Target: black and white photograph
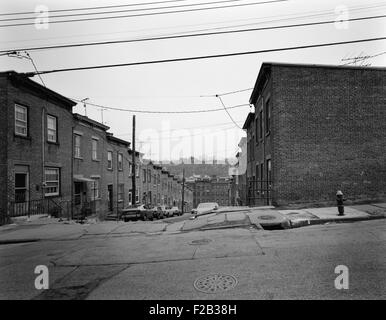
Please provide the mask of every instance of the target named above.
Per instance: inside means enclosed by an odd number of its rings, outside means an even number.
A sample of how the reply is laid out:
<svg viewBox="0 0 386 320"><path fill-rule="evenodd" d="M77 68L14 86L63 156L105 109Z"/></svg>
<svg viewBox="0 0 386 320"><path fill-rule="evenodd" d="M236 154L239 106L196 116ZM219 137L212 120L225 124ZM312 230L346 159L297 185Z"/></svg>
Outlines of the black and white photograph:
<svg viewBox="0 0 386 320"><path fill-rule="evenodd" d="M258 303L270 300L386 300L386 2L381 0L191 0L2 0L0 4L0 300L124 300L145 319L166 319L247 318L240 302Z"/></svg>

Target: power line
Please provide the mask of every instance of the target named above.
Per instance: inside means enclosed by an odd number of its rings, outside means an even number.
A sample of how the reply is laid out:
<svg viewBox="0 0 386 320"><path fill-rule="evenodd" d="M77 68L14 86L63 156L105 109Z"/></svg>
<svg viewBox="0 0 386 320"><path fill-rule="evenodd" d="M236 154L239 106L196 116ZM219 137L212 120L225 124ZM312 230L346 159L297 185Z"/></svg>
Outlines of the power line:
<svg viewBox="0 0 386 320"><path fill-rule="evenodd" d="M49 10L49 12L61 12L74 11L91 10L95 10L113 8L123 7L140 6L155 4L169 3L176 2L184 2L189 0L170 0L168 1L151 2L145 3L140 3L121 5L100 6L96 7L87 7L79 8L63 9ZM37 12L33 12L29 11L30 12L21 12L5 13L1 13L0 16L14 15L35 14Z"/></svg>
<svg viewBox="0 0 386 320"><path fill-rule="evenodd" d="M98 33L88 34L85 36L105 35L116 34L120 34L128 32L133 32L166 29L172 29L184 27L194 27L204 25L209 25L232 22L241 21L260 20L269 18L282 17L287 17L277 19L251 23L238 25L217 27L201 29L170 34L168 35L178 34L182 34L192 32L196 32L213 30L234 28L243 26L247 26L272 22L295 20L302 18L307 18L319 16L329 15L334 14L329 10L322 11L308 11L303 13L308 15L299 15L293 14L279 15L269 16L257 18L252 18L232 20L228 20L209 23L201 24L195 24L174 26L162 28L151 28L143 29L127 30L118 32ZM59 39L75 37L83 37L86 35L81 35L80 36L78 32L77 35L66 36L62 37L40 38L29 39L8 41L2 41L2 43L18 42L22 42L34 40L41 41L39 40ZM366 10L386 6L385 4L378 4L374 6L351 7L349 8L350 12L360 10Z"/></svg>
<svg viewBox="0 0 386 320"><path fill-rule="evenodd" d="M57 15L49 16L50 19L54 18L75 17L79 16L100 15L113 14L118 13L129 12L133 12L166 9L179 8L184 7L201 6L215 4L244 1L242 0L220 0L222 1L204 2L200 3L188 4L172 6L157 7L149 8L135 9L131 9L112 11L93 12L73 14L61 15ZM36 19L36 16L31 17L13 18L1 19L0 18L0 22L9 21L14 21L29 20Z"/></svg>
<svg viewBox="0 0 386 320"><path fill-rule="evenodd" d="M49 70L37 72L33 72L25 73L26 76L30 77L34 76L38 74L46 74L64 72L97 69L120 67L139 65L155 64L188 61L207 59L228 57L246 55L265 53L272 52L277 52L295 50L323 47L333 46L357 43L385 40L386 37L379 37L375 38L369 38L337 42L332 42L316 44L288 47L250 51L220 54L199 56L178 58L159 60L142 61L138 62L115 64L102 65L98 65L82 67L77 67L58 69Z"/></svg>
<svg viewBox="0 0 386 320"><path fill-rule="evenodd" d="M326 21L292 24L287 25L273 26L254 28L243 29L235 30L221 31L189 34L171 35L143 38L136 39L116 40L96 42L81 43L75 44L68 44L36 47L1 50L0 49L0 53L10 51L23 51L27 50L29 51L38 50L59 49L75 47L93 46L102 45L106 45L126 43L136 42L153 41L176 39L194 37L211 36L215 35L228 34L250 32L269 30L289 28L306 27L310 26L319 25L332 24L338 22L335 20L326 20ZM385 18L386 15L379 15L375 16L371 16L355 18L346 19L345 21L360 21L374 19L378 19Z"/></svg>
<svg viewBox="0 0 386 320"><path fill-rule="evenodd" d="M218 127L228 125L234 123L230 121L228 121L229 122L211 124L211 125L200 126L190 127L186 127L178 129L172 129L175 130L179 130L196 129L212 127ZM133 133L129 132L126 132L128 133L123 133L119 135L121 136L129 136ZM167 130L157 130L157 133L168 132L172 131L169 129ZM244 122L244 120L237 120L238 123L240 123Z"/></svg>
<svg viewBox="0 0 386 320"><path fill-rule="evenodd" d="M198 8L182 10L167 11L161 12L149 13L145 13L130 15L123 15L108 17L85 18L81 19L75 19L55 21L51 21L48 23L52 24L56 23L79 22L88 21L103 20L121 18L139 17L148 16L160 15L180 13L191 12L195 12L207 10L222 9L239 7L243 7L255 5L268 4L273 3L286 2L290 0L270 0L268 1L259 2L240 4L231 5L223 6L219 6L203 8ZM30 23L22 23L12 24L0 25L0 27L6 27L25 26L36 25L32 22Z"/></svg>
<svg viewBox="0 0 386 320"><path fill-rule="evenodd" d="M224 109L228 115L231 120L238 129L243 130L233 118L230 114L222 100L220 96L218 95L215 96L220 100L220 101Z"/></svg>
<svg viewBox="0 0 386 320"><path fill-rule="evenodd" d="M154 111L148 110L134 109L122 108L110 107L102 105L92 103L88 102L84 102L85 104L96 107L105 109L112 110L127 112L139 113L154 114L184 114L201 113L205 113L212 112L221 111L224 109L222 108L213 109L197 110L175 111ZM239 104L241 105L237 105L229 107L226 109L231 109L238 108L246 106L249 106L249 104ZM82 101L75 99L71 99L77 102L81 102Z"/></svg>

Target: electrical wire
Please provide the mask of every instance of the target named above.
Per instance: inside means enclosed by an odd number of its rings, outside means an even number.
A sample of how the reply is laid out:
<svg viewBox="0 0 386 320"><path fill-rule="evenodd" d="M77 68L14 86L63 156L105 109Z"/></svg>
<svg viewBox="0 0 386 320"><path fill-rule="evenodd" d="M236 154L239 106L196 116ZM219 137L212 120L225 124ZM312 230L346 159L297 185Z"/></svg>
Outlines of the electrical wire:
<svg viewBox="0 0 386 320"><path fill-rule="evenodd" d="M203 8L198 8L182 10L167 11L161 12L149 13L145 13L129 15L123 15L108 17L99 17L91 18L75 19L55 21L50 21L49 24L59 23L78 22L90 21L103 20L115 19L120 18L127 18L149 16L160 15L182 13L191 12L195 12L208 10L221 9L233 8L238 7L243 7L257 5L285 2L290 0L266 0L268 1L250 3L230 5L224 6L219 6ZM0 25L0 27L5 27L26 26L35 25L35 21L30 23L22 23L12 24Z"/></svg>
<svg viewBox="0 0 386 320"><path fill-rule="evenodd" d="M293 24L276 26L272 26L234 30L199 33L188 34L172 35L154 37L131 39L94 42L71 44L67 44L48 46L34 47L13 49L1 50L0 49L0 53L10 51L29 51L38 50L59 49L90 46L106 45L128 43L137 42L154 41L176 39L195 37L209 36L218 35L251 32L271 30L292 28L305 27L320 25L333 24L338 22L335 20L327 20L325 21L313 22ZM375 16L371 16L355 18L351 18L344 20L349 22L369 20L386 18L386 15L379 15Z"/></svg>
<svg viewBox="0 0 386 320"><path fill-rule="evenodd" d="M208 5L225 3L234 2L239 2L244 0L219 0L221 1L206 2L190 4L171 6L157 7L153 8L131 9L112 11L81 13L75 14L61 15L57 15L49 16L50 19L56 18L75 17L79 16L100 15L128 12L149 11L154 10L171 9L175 8L201 6ZM36 15L32 17L13 18L1 19L0 18L0 22L11 21L32 20L36 19Z"/></svg>
<svg viewBox="0 0 386 320"><path fill-rule="evenodd" d="M126 7L137 6L141 6L155 4L159 4L177 2L184 2L189 0L169 0L167 1L152 2L144 3L127 4L123 5L113 5L107 6L89 7L77 8L63 9L49 10L49 12L62 12L72 11L93 10L97 10L102 9ZM22 12L4 13L0 13L0 16L14 15L35 14L37 12L33 12L29 11L30 12Z"/></svg>
<svg viewBox="0 0 386 320"><path fill-rule="evenodd" d="M228 115L231 120L238 129L243 130L233 118L230 114L226 107L225 108L225 103L224 105L222 98L221 100L221 96L217 95L216 96L220 101L224 109Z"/></svg>
<svg viewBox="0 0 386 320"><path fill-rule="evenodd" d="M228 20L202 24L195 24L175 26L160 28L152 28L129 30L115 32L99 33L87 33L87 35L79 35L79 34L60 37L37 38L20 40L2 41L2 43L20 42L33 41L37 41L53 39L60 39L77 37L92 36L119 34L130 32L148 31L153 30L168 29L172 29L184 27L195 27L205 25L214 25L222 23L237 22L242 21L259 20L278 17L287 17L277 19L238 25L216 27L210 28L187 31L182 31L177 33L169 34L170 35L177 34L182 34L192 32L210 31L213 30L233 28L244 26L248 26L252 25L263 24L270 22L286 21L291 20L295 20L303 18L308 18L327 15L332 15L331 10L325 10L323 11L311 11L303 12L304 15L289 14L283 15L278 15L255 18L240 19L234 20ZM380 7L385 7L386 5L382 3L372 6L349 7L350 12L361 10L365 10L372 9Z"/></svg>
<svg viewBox="0 0 386 320"><path fill-rule="evenodd" d="M201 113L205 113L212 112L221 111L224 109L222 108L213 109L197 110L173 111L154 111L148 110L134 109L122 108L110 107L97 104L88 102L82 102L81 100L73 99L71 99L77 102L81 102L91 106L112 110L127 112L137 113L156 114L184 114ZM243 107L245 106L249 106L249 104L239 104L241 105L237 105L229 107L226 109L231 109Z"/></svg>
<svg viewBox="0 0 386 320"><path fill-rule="evenodd" d="M208 59L230 57L246 55L258 54L272 52L280 52L285 51L305 49L325 47L358 43L386 40L386 37L378 37L376 38L369 38L345 41L324 43L316 44L287 47L249 51L209 55L188 57L158 60L142 61L136 62L115 64L99 65L81 67L77 67L57 69L35 72L24 73L26 76L30 77L34 76L38 74L49 74L63 72L76 71L121 67L140 65L156 64L176 62L189 61Z"/></svg>

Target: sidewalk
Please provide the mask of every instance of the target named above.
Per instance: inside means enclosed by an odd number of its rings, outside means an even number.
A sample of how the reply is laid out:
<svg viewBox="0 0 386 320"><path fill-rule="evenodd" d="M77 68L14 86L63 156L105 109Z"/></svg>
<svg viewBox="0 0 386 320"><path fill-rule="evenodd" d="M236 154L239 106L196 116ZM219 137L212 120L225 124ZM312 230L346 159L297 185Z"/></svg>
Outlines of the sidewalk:
<svg viewBox="0 0 386 320"><path fill-rule="evenodd" d="M286 229L318 224L341 222L350 222L386 218L386 203L376 203L378 204L346 206L344 216L338 216L337 207L315 208L296 210L276 210L272 207L257 207L253 208L243 207L228 207L218 212L195 217L195 219L169 223L163 220L152 222L136 222L110 221L98 222L92 219L82 224L71 221L60 221L56 218L32 216L30 220L22 219L14 224L0 226L0 244L7 244L38 241L43 240L75 240L81 238L112 236L118 236L123 234L138 233L150 234L163 233L167 234L185 232L196 230L208 230L240 227L247 228L253 227L257 229Z"/></svg>

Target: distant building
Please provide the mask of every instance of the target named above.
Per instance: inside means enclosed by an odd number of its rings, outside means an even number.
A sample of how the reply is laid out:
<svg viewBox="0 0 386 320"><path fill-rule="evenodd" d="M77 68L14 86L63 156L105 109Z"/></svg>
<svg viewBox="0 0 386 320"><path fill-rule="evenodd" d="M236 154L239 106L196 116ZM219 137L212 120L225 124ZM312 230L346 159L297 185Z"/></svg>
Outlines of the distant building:
<svg viewBox="0 0 386 320"><path fill-rule="evenodd" d="M227 177L211 177L207 176L202 178L189 179L187 182L188 187L193 191L193 207L196 208L199 203L208 202L217 202L221 206L230 206L230 192L231 180Z"/></svg>
<svg viewBox="0 0 386 320"><path fill-rule="evenodd" d="M248 158L247 176L248 200L251 205L264 204L282 205L290 203L325 202L334 201L337 190L342 190L348 199L359 200L369 200L386 199L386 115L385 111L386 91L386 68L291 64L279 63L263 63L249 102L255 106L255 112L248 115L243 128L247 130Z"/></svg>

